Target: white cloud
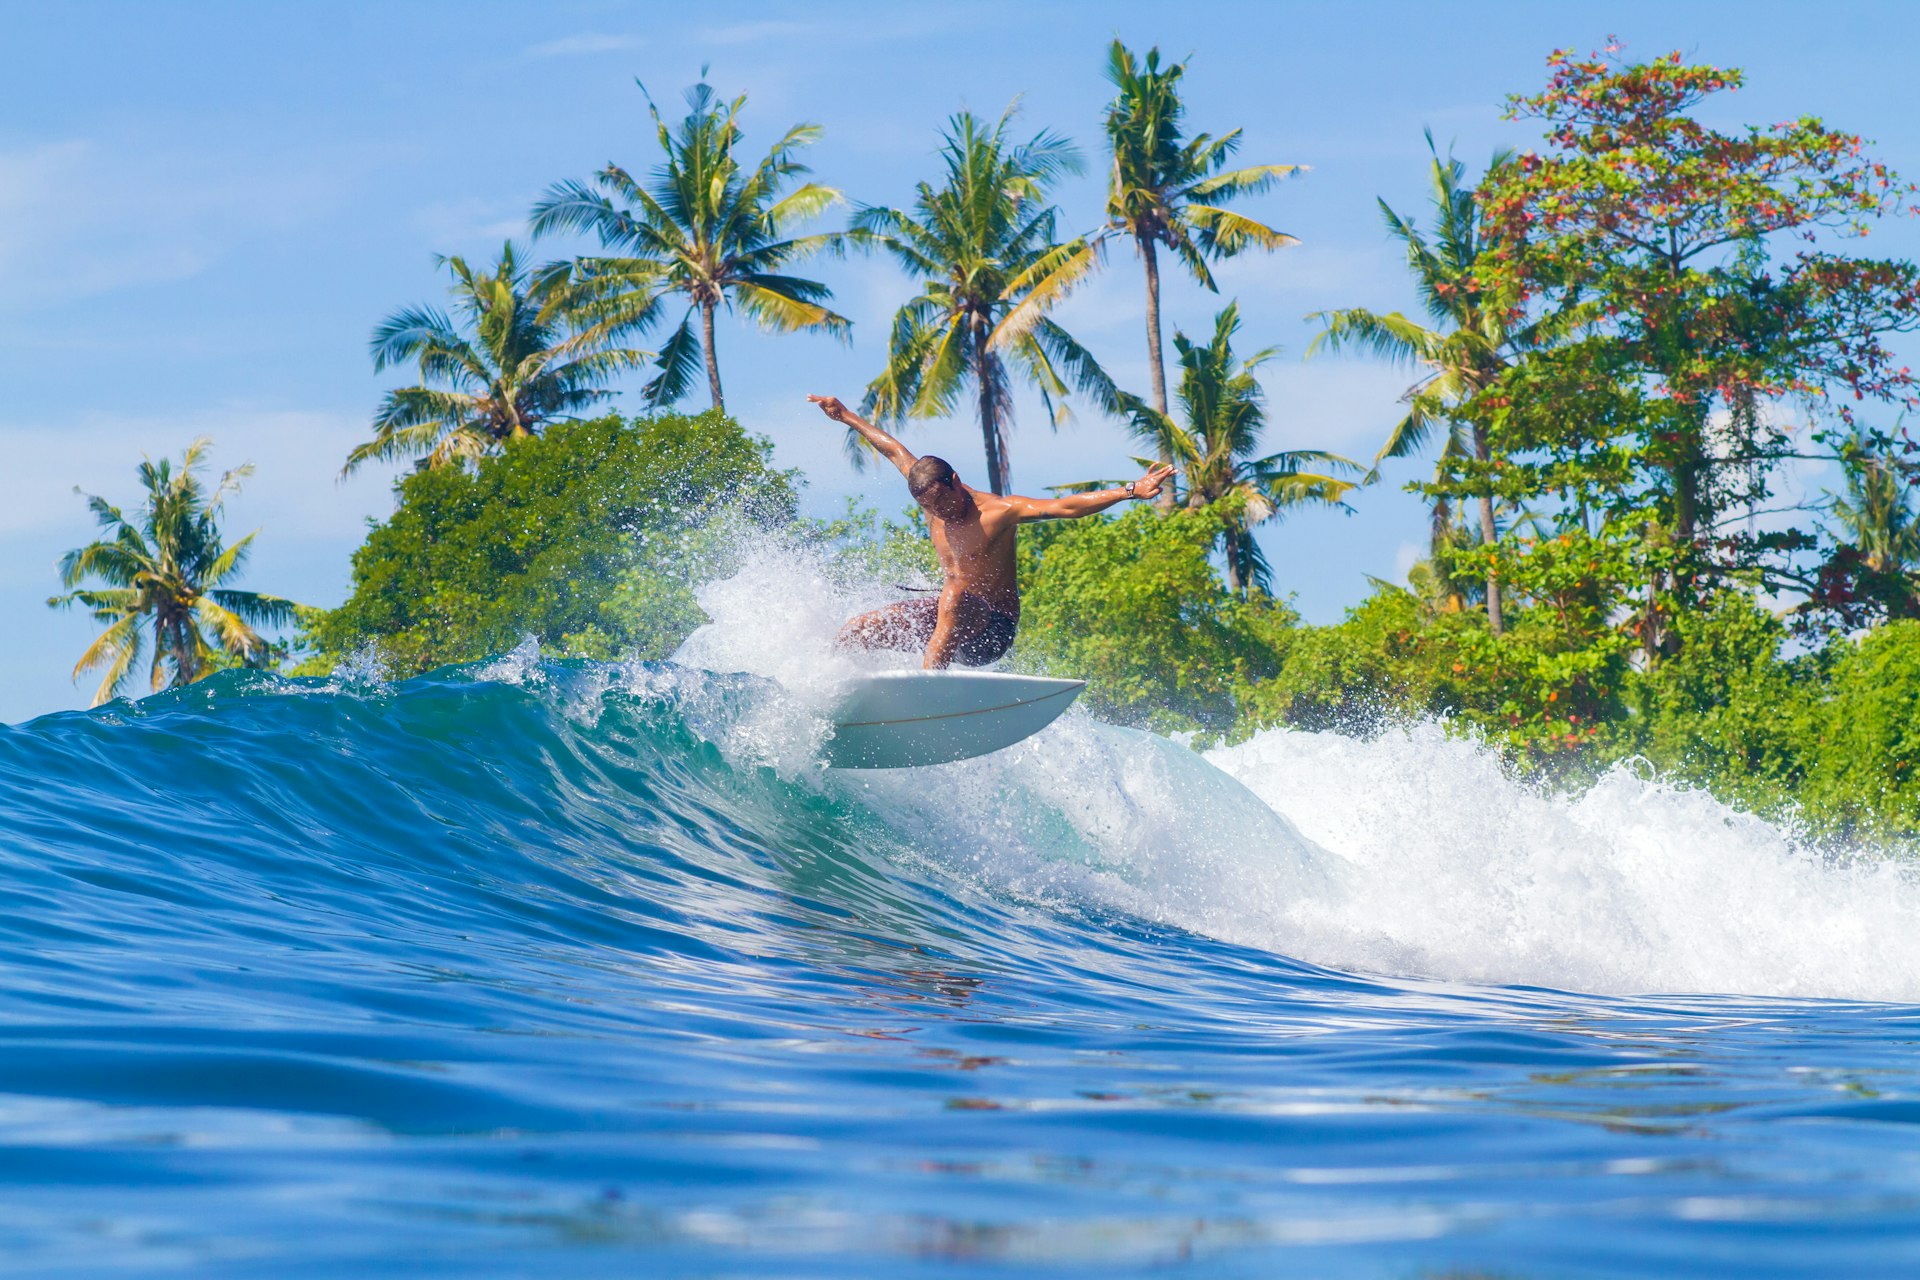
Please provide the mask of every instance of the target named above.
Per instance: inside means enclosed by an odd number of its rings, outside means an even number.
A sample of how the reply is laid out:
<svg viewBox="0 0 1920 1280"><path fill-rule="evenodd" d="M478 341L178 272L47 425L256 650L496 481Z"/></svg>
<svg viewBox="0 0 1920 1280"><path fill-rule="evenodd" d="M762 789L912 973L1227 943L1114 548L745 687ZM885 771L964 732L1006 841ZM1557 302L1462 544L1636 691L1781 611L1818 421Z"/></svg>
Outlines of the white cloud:
<svg viewBox="0 0 1920 1280"><path fill-rule="evenodd" d="M548 58L590 55L637 49L645 46L646 41L637 35L588 32L559 38L532 45L523 51L523 56L530 58Z"/></svg>
<svg viewBox="0 0 1920 1280"><path fill-rule="evenodd" d="M107 145L88 139L65 139L0 151L0 270L9 282L0 310L26 311L87 296L180 280L198 274L248 236L296 230L340 202L355 169L369 159L363 152L354 160L291 155L282 147L262 156L164 151L129 143Z"/></svg>
<svg viewBox="0 0 1920 1280"><path fill-rule="evenodd" d="M0 425L0 449L8 457L15 498L0 508L0 533L12 537L57 531L83 542L93 525L75 486L127 507L138 501L133 470L143 455L175 456L198 435L214 439L211 468L215 473L252 461L256 471L230 505L234 527L268 526L266 537L358 540L368 515L384 515L391 507L387 476L372 470L343 482L336 479L345 455L368 431L365 417L338 413L225 406L189 416L133 417L88 416L64 424Z"/></svg>
<svg viewBox="0 0 1920 1280"><path fill-rule="evenodd" d="M453 253L487 251L490 255L505 241L514 240L524 244L529 240L527 208L525 204L512 205L496 200L466 198L423 205L409 215L410 222L427 236L440 252Z"/></svg>
<svg viewBox="0 0 1920 1280"><path fill-rule="evenodd" d="M736 23L703 28L694 34L695 43L718 44L744 44L796 38L812 34L818 29L814 24L783 20L762 20Z"/></svg>

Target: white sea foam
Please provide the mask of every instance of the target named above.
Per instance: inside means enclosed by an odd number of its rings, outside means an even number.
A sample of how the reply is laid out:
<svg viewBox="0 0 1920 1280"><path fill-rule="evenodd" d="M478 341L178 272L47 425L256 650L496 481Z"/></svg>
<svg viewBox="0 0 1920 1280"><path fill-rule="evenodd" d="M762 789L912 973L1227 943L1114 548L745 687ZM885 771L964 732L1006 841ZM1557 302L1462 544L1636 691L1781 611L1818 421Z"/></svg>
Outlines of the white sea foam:
<svg viewBox="0 0 1920 1280"><path fill-rule="evenodd" d="M844 678L872 662L833 653L830 640L841 619L883 595L881 584L846 584L820 556L770 547L744 556L738 573L700 594L711 621L675 657L687 667L759 673L787 690L726 729L721 746L739 763L770 764L786 776L807 776L869 806L928 857L1026 897L1101 906L1328 966L1485 983L1536 985L1594 992L1703 992L1920 1001L1920 884L1894 859L1825 860L1783 831L1695 792L1618 770L1576 797L1550 794L1513 778L1492 750L1431 725L1404 727L1367 740L1278 729L1202 757L1167 739L1102 724L1078 708L1026 743L982 759L922 770L822 774L817 764L826 708Z"/></svg>
<svg viewBox="0 0 1920 1280"><path fill-rule="evenodd" d="M1490 750L1430 725L1395 730L1365 742L1330 734L1273 731L1207 757L1353 868L1357 893L1316 912L1300 955L1334 965L1407 970L1453 978L1612 992L1708 992L1901 1000L1920 1000L1920 888L1907 865L1890 858L1858 857L1835 864L1773 825L1727 807L1706 794L1617 769L1577 797L1554 796L1511 778ZM1250 917L1239 922L1246 940L1282 946L1287 940Z"/></svg>

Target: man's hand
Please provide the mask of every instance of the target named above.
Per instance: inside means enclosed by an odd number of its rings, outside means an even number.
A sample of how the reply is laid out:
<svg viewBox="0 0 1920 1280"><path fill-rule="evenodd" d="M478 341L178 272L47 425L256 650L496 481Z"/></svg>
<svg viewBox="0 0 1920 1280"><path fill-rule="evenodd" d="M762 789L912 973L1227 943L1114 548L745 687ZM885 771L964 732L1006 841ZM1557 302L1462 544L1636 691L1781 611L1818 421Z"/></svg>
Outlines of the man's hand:
<svg viewBox="0 0 1920 1280"><path fill-rule="evenodd" d="M844 425L853 426L857 416L836 396L807 395L807 400L819 406L823 413L829 418Z"/></svg>
<svg viewBox="0 0 1920 1280"><path fill-rule="evenodd" d="M877 452L895 465L904 476L916 460L914 455L889 434L863 419L835 396L808 395L806 400L817 405L828 418L845 426L858 435Z"/></svg>
<svg viewBox="0 0 1920 1280"><path fill-rule="evenodd" d="M1136 499L1151 499L1158 496L1163 483L1175 474L1175 469L1171 464L1163 463L1149 468L1143 478L1133 483L1132 494Z"/></svg>

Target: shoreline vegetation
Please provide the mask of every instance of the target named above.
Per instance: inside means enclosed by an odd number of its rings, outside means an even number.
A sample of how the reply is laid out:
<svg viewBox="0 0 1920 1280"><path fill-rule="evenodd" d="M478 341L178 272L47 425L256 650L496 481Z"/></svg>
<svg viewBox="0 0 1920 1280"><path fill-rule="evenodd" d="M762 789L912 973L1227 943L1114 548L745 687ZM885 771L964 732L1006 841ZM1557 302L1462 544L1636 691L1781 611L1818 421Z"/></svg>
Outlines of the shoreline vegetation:
<svg viewBox="0 0 1920 1280"><path fill-rule="evenodd" d="M1920 836L1920 450L1902 424L1920 389L1894 344L1920 326L1920 266L1856 253L1875 220L1908 213L1914 192L1856 138L1811 116L1755 128L1712 128L1741 73L1682 60L1553 53L1542 89L1508 99L1509 116L1541 125L1538 149L1495 154L1481 173L1432 146L1428 209L1379 208L1422 304L1418 316L1328 305L1310 356L1373 355L1410 371L1400 404L1373 406L1384 443L1369 463L1314 449L1261 452L1266 406L1236 302L1225 295L1208 333L1162 335L1160 254L1215 293L1240 253L1283 251L1294 239L1236 207L1300 172L1295 163L1231 167L1240 132L1189 133L1179 95L1186 67L1109 48L1107 223L1068 235L1052 197L1086 162L1068 137L958 113L906 208L852 205L841 230L814 230L849 201L800 162L818 127L797 124L757 159L743 149L745 102L696 85L679 120L648 103L659 153L553 186L531 211L531 234L588 233L598 252L536 265L511 243L485 268L446 256L454 306L398 310L374 331L375 368L415 367L419 382L389 392L347 466L407 459L393 511L353 556L353 594L336 610L309 609L230 586L253 536L223 544L218 505L241 471L205 490L198 443L180 465L145 463L146 508L130 516L91 498L107 537L67 556L56 606L87 606L106 628L75 670L105 672L96 703L145 683L158 690L238 665L320 674L371 644L397 676L486 657L538 635L552 652L588 658L665 657L702 618L692 588L728 564L742 521L894 573L930 569L916 525L854 508L838 522L797 519L798 474L774 469L769 444L726 415L716 314L729 310L771 332L850 335L826 282L793 273L803 263L879 251L905 270L909 289L862 407L883 421L972 418L993 489L1012 485L1014 387L1034 388L1047 414L1096 413L1182 473L1168 500L1099 519L1033 529L1020 548L1025 608L1013 665L1087 677L1089 706L1117 721L1229 741L1275 725L1365 734L1399 718L1437 718L1496 747L1526 773L1577 780L1633 758L1748 810L1848 840ZM1337 625L1303 625L1252 533L1297 506L1339 507L1389 459L1428 458L1429 551L1403 586L1382 582ZM1128 391L1052 315L1118 243L1141 262L1150 387ZM1803 500L1783 491L1787 467L1833 464L1842 489ZM626 376L643 375L641 417L608 404ZM266 641L253 626L292 625L291 639Z"/></svg>

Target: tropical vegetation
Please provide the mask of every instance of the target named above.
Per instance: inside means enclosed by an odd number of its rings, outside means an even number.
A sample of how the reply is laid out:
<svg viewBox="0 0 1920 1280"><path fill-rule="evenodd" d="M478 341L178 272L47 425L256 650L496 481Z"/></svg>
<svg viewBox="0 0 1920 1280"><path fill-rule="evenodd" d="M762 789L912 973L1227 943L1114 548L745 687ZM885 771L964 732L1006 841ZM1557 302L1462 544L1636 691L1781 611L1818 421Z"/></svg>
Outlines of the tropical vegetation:
<svg viewBox="0 0 1920 1280"><path fill-rule="evenodd" d="M824 225L841 195L808 179L797 157L819 130L796 125L751 169L740 160L742 99L696 86L678 123L651 112L659 155L643 180L618 167L551 188L532 213L535 234L589 233L598 251L528 269L510 248L485 272L448 257L458 319L424 307L396 313L375 334L376 365L417 367L420 384L390 392L353 464L420 459L353 560L353 592L341 607L299 615L307 672L372 646L397 674L488 657L537 635L554 651L591 658L668 655L702 617L693 587L727 571L742 523L816 545L850 576L889 583L934 572L921 524L857 508L831 523L796 519L801 476L774 468L769 443L723 413L715 318L728 305L773 331L848 332L825 283L791 275L794 262L852 248L884 254L907 275L864 405L888 423L967 415L980 431L988 486L1007 491L1015 395L1026 387L1056 422L1076 396L1182 473L1166 504L1028 530L1018 552L1024 604L1014 664L1086 676L1089 704L1109 719L1219 740L1278 726L1359 734L1420 717L1481 737L1534 777L1580 781L1630 759L1746 807L1851 839L1920 834L1920 449L1902 423L1920 388L1899 349L1920 323L1920 266L1865 254L1860 236L1915 194L1855 136L1807 116L1760 128L1729 124L1738 72L1671 58L1554 54L1542 89L1510 99L1510 115L1539 127L1535 148L1497 154L1478 179L1428 139L1432 216L1417 220L1379 203L1420 311L1327 307L1315 347L1383 357L1415 371L1400 405L1354 406L1384 434L1371 470L1281 434L1263 383L1275 349L1240 353L1241 308L1220 308L1209 335L1173 334L1178 383L1169 389L1159 343L1163 248L1207 291L1226 259L1292 239L1232 205L1269 188L1293 166L1229 167L1240 134L1185 134L1183 66L1109 47L1107 206L1098 225L1076 233L1060 204L1081 157L1067 136L961 112L947 121L933 177L899 207L858 203L844 228ZM142 659L154 688L282 655L256 628L291 622L293 605L232 587L252 535L226 546L218 519L238 472L204 490L197 444L181 463L144 466L147 506L132 518L92 498L106 536L68 555L56 607L85 606L104 626L75 673L104 669L101 697L125 689ZM1260 525L1302 505L1341 506L1393 463L1433 455L1409 486L1432 511L1426 557L1325 626L1303 624L1256 542ZM1124 238L1143 257L1150 356L1142 387L1121 387L1058 310ZM611 414L605 398L648 359L641 418ZM1835 491L1802 497L1786 479L1809 462L1836 469ZM670 414L705 367L712 410ZM670 314L685 307L652 357L631 346Z"/></svg>
<svg viewBox="0 0 1920 1280"><path fill-rule="evenodd" d="M1161 65L1157 47L1140 59L1117 38L1109 47L1107 77L1117 90L1103 121L1112 163L1108 176L1107 213L1110 229L1132 240L1144 268L1151 407L1164 416L1169 410L1162 345L1159 247L1164 246L1200 285L1217 292L1208 261L1231 257L1249 248L1273 250L1299 243L1297 238L1226 207L1237 199L1262 192L1305 167L1293 164L1267 164L1227 170L1226 166L1240 145L1240 128L1215 137L1205 132L1189 139L1184 136L1185 104L1179 92L1186 64Z"/></svg>
<svg viewBox="0 0 1920 1280"><path fill-rule="evenodd" d="M1115 404L1117 390L1094 356L1048 314L1097 268L1097 246L1089 236L1058 240L1059 212L1049 201L1058 180L1081 169L1080 153L1063 136L1043 131L1020 143L1011 138L1012 110L991 124L966 111L951 118L939 153L945 169L940 184L919 183L911 212L876 206L860 208L853 223L863 242L887 251L915 282L916 294L895 313L884 369L868 388L862 407L882 421L951 416L970 390L984 446L988 485L994 493L1010 493L1009 429L1013 421L1013 381L1016 376L1037 389L1051 420L1062 420L1065 398L1076 387L1104 408Z"/></svg>
<svg viewBox="0 0 1920 1280"><path fill-rule="evenodd" d="M187 446L176 469L171 459L145 460L136 468L144 498L131 517L102 496L84 495L104 536L65 554L58 567L62 585L70 590L47 601L54 608L82 607L104 628L78 659L73 678L95 671L103 673L91 703L97 706L129 690L144 657L149 691L189 684L233 665L263 665L276 654L256 628L291 623L296 607L290 600L233 586L244 569L257 530L227 545L220 524L224 501L252 471L247 465L223 473L209 490L200 474L211 444L204 437Z"/></svg>
<svg viewBox="0 0 1920 1280"><path fill-rule="evenodd" d="M582 307L578 283L564 270L533 271L521 264L513 244L507 243L492 271L477 271L458 255L438 259L452 277L451 290L462 324L435 308L423 306L396 311L376 328L371 345L376 372L409 362L417 366L422 382L388 391L374 419L374 437L351 451L344 470L349 473L368 462L417 458L427 469L472 461L537 434L550 420L611 398L610 381L645 361L646 353L616 345L637 326L630 316L591 313Z"/></svg>
<svg viewBox="0 0 1920 1280"><path fill-rule="evenodd" d="M1348 478L1360 469L1347 459L1321 450L1290 450L1254 457L1265 425L1265 396L1254 371L1279 354L1271 347L1240 360L1232 350L1232 338L1241 326L1236 302L1217 314L1212 341L1200 345L1177 331L1174 338L1181 374L1177 394L1186 421L1182 423L1133 396L1122 394L1120 402L1134 435L1179 468L1174 486L1176 504L1216 511L1219 523L1218 545L1227 586L1234 594L1271 589L1271 570L1252 533L1256 527L1295 507L1311 505L1339 506L1357 482Z"/></svg>
<svg viewBox="0 0 1920 1280"><path fill-rule="evenodd" d="M1542 341L1542 323L1515 324L1509 312L1485 290L1483 260L1499 252L1482 227L1476 189L1465 181L1466 167L1450 155L1442 161L1428 133L1434 223L1430 234L1382 200L1378 201L1389 235L1401 244L1420 299L1433 325L1424 325L1398 311L1383 314L1361 307L1320 313L1325 328L1308 350L1352 348L1422 369L1421 377L1402 397L1408 408L1378 451L1374 464L1419 453L1437 432L1444 435L1438 463L1443 477L1456 460L1469 459L1483 471L1493 462L1487 426L1462 414L1461 410L1489 388L1525 349ZM1433 494L1430 539L1433 565L1445 566L1449 549L1461 541L1454 519L1452 490ZM1489 486L1472 495L1478 514L1476 534L1481 545L1493 544L1498 535L1494 494ZM1504 630L1498 574L1488 573L1481 593L1490 629L1497 635ZM1510 163L1511 153L1498 152L1490 168Z"/></svg>
<svg viewBox="0 0 1920 1280"><path fill-rule="evenodd" d="M581 259L574 268L581 285L594 296L594 310L604 309L623 321L651 323L669 298L682 298L688 308L659 351L656 376L643 388L646 402L657 410L686 396L703 364L713 409L725 411L716 340L716 313L729 302L770 332L825 331L845 339L850 323L825 305L832 293L825 284L786 273L792 264L814 253L839 251L845 239L838 231L795 237L789 231L841 200L838 190L800 179L809 172L797 153L820 136L817 125L793 125L751 169L736 154L744 136L738 119L747 97L724 101L704 82L687 93L688 113L674 128L647 99L663 160L650 182L641 182L617 165L608 165L587 182L560 181L534 207L530 225L535 235L581 230L597 235L605 254Z"/></svg>
<svg viewBox="0 0 1920 1280"><path fill-rule="evenodd" d="M794 516L794 479L770 466L770 447L715 411L696 416L664 415L628 420L615 415L564 423L470 467L423 470L402 478L394 515L374 527L352 561L352 591L344 603L313 620L306 637L316 672L371 643L390 672L403 676L512 649L529 636L542 637L558 653L591 658L665 657L700 619L691 588L719 571L726 544L711 525L716 515L778 525Z"/></svg>

